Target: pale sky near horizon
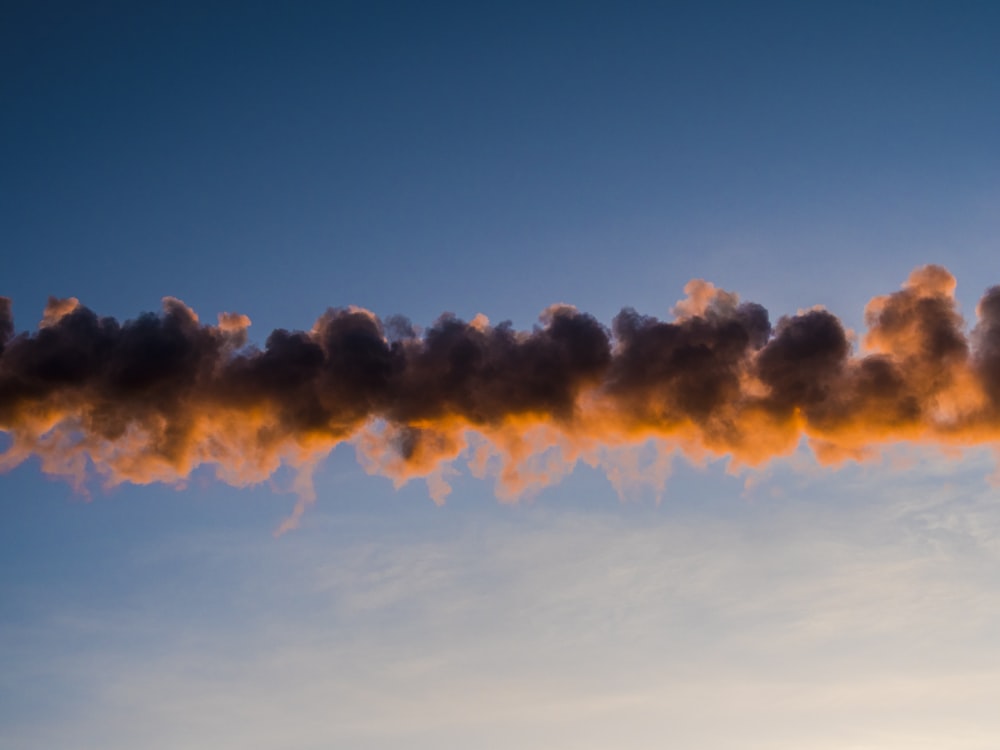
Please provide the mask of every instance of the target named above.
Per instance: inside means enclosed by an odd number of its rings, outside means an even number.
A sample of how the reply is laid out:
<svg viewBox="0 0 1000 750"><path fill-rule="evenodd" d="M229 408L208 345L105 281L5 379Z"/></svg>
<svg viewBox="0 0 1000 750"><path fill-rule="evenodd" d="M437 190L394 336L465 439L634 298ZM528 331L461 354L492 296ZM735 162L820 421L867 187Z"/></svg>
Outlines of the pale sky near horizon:
<svg viewBox="0 0 1000 750"><path fill-rule="evenodd" d="M988 2L762 3L114 3L7 2L0 11L0 295L12 298L17 331L35 330L48 296L74 296L100 314L129 319L174 295L211 321L221 311L246 313L257 345L275 328L308 329L326 308L356 305L428 326L444 311L530 327L550 303L571 303L607 324L623 305L666 318L691 278L705 278L781 315L822 304L860 331L866 301L896 290L916 266L937 262L956 274L960 307L971 324L981 292L1000 281L1000 7ZM953 455L901 446L879 463L820 468L805 449L760 471L729 475L724 459L696 467L677 459L661 495L641 488L622 500L605 477L587 465L522 503L498 504L492 484L461 470L443 507L416 481L401 487L366 473L344 445L316 469L316 499L294 532L272 536L295 504L287 471L253 488L232 488L200 469L181 487L88 484L89 497L44 474L33 459L0 476L0 748L18 749L525 748L995 749L1000 736L994 698L1000 691L1000 528L996 458L988 446Z"/></svg>

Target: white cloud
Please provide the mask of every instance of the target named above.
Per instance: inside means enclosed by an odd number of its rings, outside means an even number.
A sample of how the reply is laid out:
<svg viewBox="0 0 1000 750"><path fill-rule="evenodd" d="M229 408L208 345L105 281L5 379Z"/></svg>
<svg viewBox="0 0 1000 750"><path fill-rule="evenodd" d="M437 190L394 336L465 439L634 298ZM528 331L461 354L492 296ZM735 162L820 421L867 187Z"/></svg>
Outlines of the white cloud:
<svg viewBox="0 0 1000 750"><path fill-rule="evenodd" d="M869 471L814 478L784 499L734 505L725 513L625 507L608 512L557 512L538 507L507 513L439 514L431 527L410 528L391 518L329 518L280 541L233 535L173 539L133 560L138 566L177 568L185 573L154 580L124 608L63 612L29 643L34 663L6 677L75 688L65 700L46 703L47 721L7 719L0 745L22 748L185 749L435 748L698 748L907 750L924 747L993 748L1000 729L994 702L1000 686L1000 581L997 577L999 511L979 479L977 464L942 481L937 465L903 476ZM201 583L180 585L198 570Z"/></svg>

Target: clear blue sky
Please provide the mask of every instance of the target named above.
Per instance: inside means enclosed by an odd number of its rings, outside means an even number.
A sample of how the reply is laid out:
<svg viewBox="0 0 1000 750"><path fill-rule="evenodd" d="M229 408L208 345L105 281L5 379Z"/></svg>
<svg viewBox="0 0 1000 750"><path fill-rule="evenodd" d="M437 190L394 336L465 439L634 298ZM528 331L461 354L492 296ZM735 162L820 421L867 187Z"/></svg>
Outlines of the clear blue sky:
<svg viewBox="0 0 1000 750"><path fill-rule="evenodd" d="M967 316L984 288L1000 281L1000 5L988 2L746 3L6 3L0 11L0 293L12 298L18 331L35 328L48 295L75 296L101 314L131 317L175 295L210 320L221 310L247 313L258 344L273 327L306 328L329 306L359 305L426 325L446 311L529 327L551 302L569 302L607 322L624 305L665 316L690 278L706 278L781 315L822 303L857 328L867 299L894 290L917 264L941 263L955 273ZM661 504L648 497L623 505L603 476L586 468L522 507L496 506L490 484L460 476L445 508L434 507L422 489L367 476L341 448L317 474L318 501L300 530L274 541L270 532L292 507L286 480L238 491L199 473L184 487L93 487L89 503L29 462L0 478L0 746L16 748L610 747L913 748L917 738L956 748L992 748L1000 727L980 697L1000 690L998 539L986 457L827 472L776 467L749 490L719 467L677 467Z"/></svg>

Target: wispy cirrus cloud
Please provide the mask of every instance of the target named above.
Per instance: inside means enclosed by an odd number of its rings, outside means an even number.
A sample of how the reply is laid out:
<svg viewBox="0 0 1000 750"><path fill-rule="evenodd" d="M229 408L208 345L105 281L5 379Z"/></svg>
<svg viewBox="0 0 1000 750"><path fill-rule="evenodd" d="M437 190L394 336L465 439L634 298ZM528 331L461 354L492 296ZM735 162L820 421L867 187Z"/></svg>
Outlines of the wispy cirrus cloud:
<svg viewBox="0 0 1000 750"><path fill-rule="evenodd" d="M985 461L950 465L949 486L935 481L936 465L898 477L847 472L810 481L797 496L732 506L729 511L639 513L555 512L536 507L503 522L440 517L419 532L387 515L356 519L318 515L291 545L225 533L169 539L136 552L130 565L180 570L184 587L167 576L112 607L52 605L52 617L29 637L5 630L5 690L59 679L59 700L38 689L35 710L47 716L45 723L6 714L0 741L17 747L158 748L469 747L659 748L668 741L715 750L741 748L929 747L986 748L998 730L992 698L1000 681L1000 654L995 641L1000 595L994 573L1000 560L1000 514L979 480ZM202 570L201 583L192 583L184 572Z"/></svg>

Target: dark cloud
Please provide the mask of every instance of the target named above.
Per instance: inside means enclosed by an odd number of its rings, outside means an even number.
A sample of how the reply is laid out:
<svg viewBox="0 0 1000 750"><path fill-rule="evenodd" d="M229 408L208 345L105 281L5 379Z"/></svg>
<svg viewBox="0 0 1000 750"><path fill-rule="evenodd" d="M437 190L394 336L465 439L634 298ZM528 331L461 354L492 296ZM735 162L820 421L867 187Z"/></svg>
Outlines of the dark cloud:
<svg viewBox="0 0 1000 750"><path fill-rule="evenodd" d="M14 327L12 303L10 299L5 297L0 297L0 352L1 354L7 342L13 335L14 331Z"/></svg>
<svg viewBox="0 0 1000 750"><path fill-rule="evenodd" d="M850 345L840 321L829 312L816 310L779 321L774 337L762 350L756 360L756 373L768 388L768 405L784 413L799 409L809 414L829 404L843 384L845 370L850 352Z"/></svg>
<svg viewBox="0 0 1000 750"><path fill-rule="evenodd" d="M856 455L867 447L904 438L974 443L996 440L1000 418L1000 286L989 290L980 302L975 333L968 337L953 298L954 278L937 265L917 269L899 292L872 300L865 313L869 328L860 353L840 321L824 309L781 318L773 330L766 309L702 282L693 282L669 322L624 309L609 328L569 306L554 306L530 332L446 314L421 334L405 317L381 321L369 312L353 308L327 310L308 331L274 330L261 348L246 345L247 317L223 313L217 326L205 324L179 300L165 299L162 310L121 323L99 316L73 299L51 299L37 331L15 335L10 300L0 297L0 428L13 436L12 463L36 453L54 473L78 473L87 462L112 481L176 481L201 464L215 464L223 478L236 483L259 481L285 462L303 466L345 439L357 439L378 468L399 477L427 474L469 447L463 434L476 431L511 466L558 443L571 455L581 446L635 444L651 436L674 439L686 450L726 453L753 464L790 451L803 434L825 445L823 456ZM528 438L542 427L545 438Z"/></svg>
<svg viewBox="0 0 1000 750"><path fill-rule="evenodd" d="M989 288L980 301L977 310L979 321L973 333L973 339L976 345L976 371L992 402L994 410L1000 410L1000 285Z"/></svg>

